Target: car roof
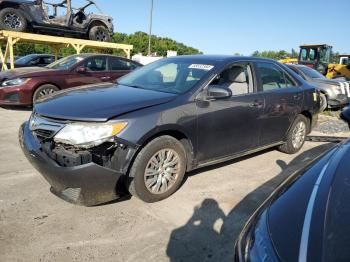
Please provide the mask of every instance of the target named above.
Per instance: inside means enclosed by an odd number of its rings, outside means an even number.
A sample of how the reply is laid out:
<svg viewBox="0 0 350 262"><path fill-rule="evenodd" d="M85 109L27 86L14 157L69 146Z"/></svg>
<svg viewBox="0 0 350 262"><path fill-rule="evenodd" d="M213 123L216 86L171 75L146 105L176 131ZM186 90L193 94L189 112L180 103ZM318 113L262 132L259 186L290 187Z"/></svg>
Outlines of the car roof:
<svg viewBox="0 0 350 262"><path fill-rule="evenodd" d="M219 63L232 62L244 60L249 61L273 62L278 63L276 60L266 58L262 58L247 56L243 56L223 55L181 55L183 56L179 56L168 58L169 59L180 60L196 62Z"/></svg>

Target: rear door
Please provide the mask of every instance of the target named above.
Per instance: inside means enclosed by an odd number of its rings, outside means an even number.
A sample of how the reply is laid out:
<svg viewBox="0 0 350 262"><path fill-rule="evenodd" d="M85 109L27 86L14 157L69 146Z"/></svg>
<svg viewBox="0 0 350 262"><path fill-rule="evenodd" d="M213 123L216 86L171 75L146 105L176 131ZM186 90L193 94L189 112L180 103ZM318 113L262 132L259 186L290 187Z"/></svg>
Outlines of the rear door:
<svg viewBox="0 0 350 262"><path fill-rule="evenodd" d="M199 162L207 162L240 153L257 147L259 143L260 129L260 118L263 111L264 103L262 94L256 92L251 64L246 61L241 63L236 63L230 66L214 79L210 85L221 86L231 90L233 95L228 98L209 101L201 99L197 100L198 128L197 142L198 144L198 152L197 157Z"/></svg>
<svg viewBox="0 0 350 262"><path fill-rule="evenodd" d="M120 77L125 75L137 68L139 67L139 65L128 60L122 59L124 58L114 57L109 57L108 60L108 64L109 66L108 71L108 75L110 78L110 80L114 82L116 80Z"/></svg>
<svg viewBox="0 0 350 262"><path fill-rule="evenodd" d="M255 65L255 71L257 72L258 82L258 90L264 97L265 103L265 107L261 121L261 130L260 145L266 145L282 141L284 140L289 129L296 116L301 110L303 99L303 93L302 89L289 73L276 63L270 62L257 62Z"/></svg>

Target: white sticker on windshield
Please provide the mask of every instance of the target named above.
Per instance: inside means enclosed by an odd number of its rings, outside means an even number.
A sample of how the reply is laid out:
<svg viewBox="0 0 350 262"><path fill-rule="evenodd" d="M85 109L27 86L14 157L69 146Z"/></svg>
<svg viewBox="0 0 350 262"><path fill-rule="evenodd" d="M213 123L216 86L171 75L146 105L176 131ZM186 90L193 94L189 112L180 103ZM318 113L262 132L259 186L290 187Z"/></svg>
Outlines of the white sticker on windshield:
<svg viewBox="0 0 350 262"><path fill-rule="evenodd" d="M213 65L199 64L193 64L188 67L191 69L198 69L205 70L209 71L210 70L214 67Z"/></svg>

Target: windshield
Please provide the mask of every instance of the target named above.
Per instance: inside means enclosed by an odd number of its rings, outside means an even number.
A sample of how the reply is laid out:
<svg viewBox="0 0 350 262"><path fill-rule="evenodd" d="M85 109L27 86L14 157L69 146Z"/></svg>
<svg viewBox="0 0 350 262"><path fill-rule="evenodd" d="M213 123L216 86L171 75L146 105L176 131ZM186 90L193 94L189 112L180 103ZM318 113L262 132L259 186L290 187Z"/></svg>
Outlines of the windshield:
<svg viewBox="0 0 350 262"><path fill-rule="evenodd" d="M188 91L202 79L203 79L208 72L214 68L214 66L209 64L196 64L186 61L178 61L171 59L163 59L145 66L133 72L118 80L118 84L144 89L175 94L180 94Z"/></svg>
<svg viewBox="0 0 350 262"><path fill-rule="evenodd" d="M35 56L33 55L28 55L23 57L22 57L16 60L15 60L17 64L26 64L32 60Z"/></svg>
<svg viewBox="0 0 350 262"><path fill-rule="evenodd" d="M73 56L66 57L59 60L47 66L47 68L54 69L63 70L67 70L71 68L78 63L84 59L82 56L77 55L73 55Z"/></svg>
<svg viewBox="0 0 350 262"><path fill-rule="evenodd" d="M311 68L302 66L298 68L306 75L311 78L316 79L323 79L326 77L322 75L322 74L315 70Z"/></svg>

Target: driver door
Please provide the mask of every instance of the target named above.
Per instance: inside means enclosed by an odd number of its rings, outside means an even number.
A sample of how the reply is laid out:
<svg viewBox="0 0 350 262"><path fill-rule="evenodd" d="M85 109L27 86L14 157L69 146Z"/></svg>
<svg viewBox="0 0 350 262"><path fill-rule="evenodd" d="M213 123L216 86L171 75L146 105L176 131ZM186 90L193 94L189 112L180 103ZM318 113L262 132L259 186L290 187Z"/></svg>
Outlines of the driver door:
<svg viewBox="0 0 350 262"><path fill-rule="evenodd" d="M206 100L205 98L207 90L204 90L201 98L197 100L198 128L197 140L198 146L198 158L199 164L212 161L244 152L255 148L259 145L260 127L260 116L262 115L264 107L264 97L256 91L255 83L250 63L236 63L223 71L209 86L220 86L232 90L232 96L228 98Z"/></svg>

